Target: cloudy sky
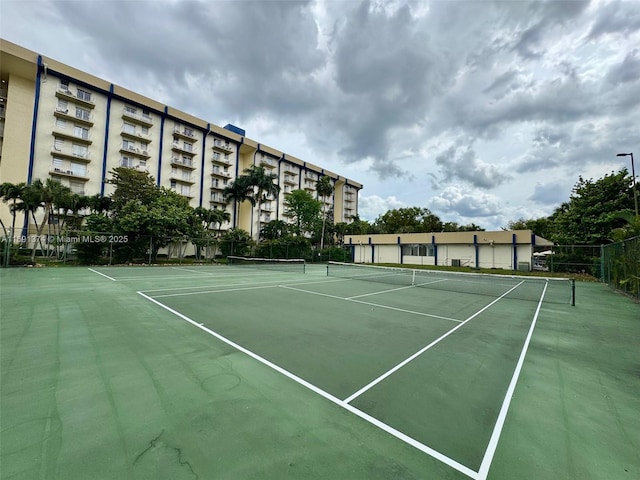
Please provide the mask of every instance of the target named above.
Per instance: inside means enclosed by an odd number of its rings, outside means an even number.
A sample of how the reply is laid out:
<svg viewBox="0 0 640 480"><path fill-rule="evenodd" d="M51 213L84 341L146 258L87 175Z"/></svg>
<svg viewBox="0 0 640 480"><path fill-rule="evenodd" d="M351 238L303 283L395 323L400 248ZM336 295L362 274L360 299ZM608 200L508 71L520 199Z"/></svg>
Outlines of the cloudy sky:
<svg viewBox="0 0 640 480"><path fill-rule="evenodd" d="M415 206L428 208L444 221L473 222L488 230L504 227L511 219L544 217L568 197L579 176L596 179L630 165L629 157L616 157L616 153L633 151L640 163L640 1L624 1L314 1L26 1L0 0L0 36L10 41L217 124L231 123L245 129L251 138L365 184L360 194L360 217L371 220L391 208Z"/></svg>

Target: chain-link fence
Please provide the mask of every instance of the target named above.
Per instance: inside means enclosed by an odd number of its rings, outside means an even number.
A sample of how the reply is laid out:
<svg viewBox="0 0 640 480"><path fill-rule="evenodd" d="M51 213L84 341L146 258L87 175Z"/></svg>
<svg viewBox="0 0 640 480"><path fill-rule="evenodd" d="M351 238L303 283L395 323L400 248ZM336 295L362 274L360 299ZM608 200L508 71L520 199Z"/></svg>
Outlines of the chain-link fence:
<svg viewBox="0 0 640 480"><path fill-rule="evenodd" d="M601 278L601 264L600 260L601 250L601 246L583 245L555 245L552 247L537 247L534 252L533 257L533 269L557 273L569 273L590 275L597 278Z"/></svg>
<svg viewBox="0 0 640 480"><path fill-rule="evenodd" d="M602 256L601 261L602 267L602 280L610 286L619 290L637 299L640 299L640 236L608 245L602 246Z"/></svg>

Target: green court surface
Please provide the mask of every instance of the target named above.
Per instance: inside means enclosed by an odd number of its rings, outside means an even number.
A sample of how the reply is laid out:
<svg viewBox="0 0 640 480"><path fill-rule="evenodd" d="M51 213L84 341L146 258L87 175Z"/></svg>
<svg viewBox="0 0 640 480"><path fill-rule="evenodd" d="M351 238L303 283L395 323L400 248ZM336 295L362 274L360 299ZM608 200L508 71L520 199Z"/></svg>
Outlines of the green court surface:
<svg viewBox="0 0 640 480"><path fill-rule="evenodd" d="M445 277L422 280L445 289L330 277L324 265L306 265L306 272L283 272L245 266L210 266L7 269L0 271L0 479L9 479L520 479L640 479L640 306L600 284L577 283L575 307L570 305L562 283L537 284L525 297L520 279L498 285L493 297L479 286L448 290Z"/></svg>

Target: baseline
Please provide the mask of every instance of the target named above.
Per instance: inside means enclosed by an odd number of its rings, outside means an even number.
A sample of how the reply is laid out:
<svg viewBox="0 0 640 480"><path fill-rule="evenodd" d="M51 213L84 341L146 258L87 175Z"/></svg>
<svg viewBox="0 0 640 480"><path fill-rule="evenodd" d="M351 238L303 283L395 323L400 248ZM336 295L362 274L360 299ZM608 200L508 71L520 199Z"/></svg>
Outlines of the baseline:
<svg viewBox="0 0 640 480"><path fill-rule="evenodd" d="M478 473L451 458L401 432L345 402L296 375L238 344L181 313L146 295L141 291L137 291L139 295L192 325L272 369L357 416L413 447L423 452L469 477L476 480Z"/></svg>
<svg viewBox="0 0 640 480"><path fill-rule="evenodd" d="M110 280L116 282L114 281L118 281L117 280L107 275L97 271L91 268L88 268L89 271L93 271L92 272L102 276L109 279Z"/></svg>

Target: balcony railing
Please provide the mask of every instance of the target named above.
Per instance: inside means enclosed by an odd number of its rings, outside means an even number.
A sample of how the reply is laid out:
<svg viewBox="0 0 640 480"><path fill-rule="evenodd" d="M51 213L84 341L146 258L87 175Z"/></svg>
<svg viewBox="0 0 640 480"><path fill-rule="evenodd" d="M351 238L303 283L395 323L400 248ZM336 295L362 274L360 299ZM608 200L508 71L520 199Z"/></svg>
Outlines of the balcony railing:
<svg viewBox="0 0 640 480"><path fill-rule="evenodd" d="M51 150L51 154L55 157L68 158L66 159L80 160L86 162L91 162L91 155L89 151L83 152L73 151L73 148L58 148L54 145Z"/></svg>
<svg viewBox="0 0 640 480"><path fill-rule="evenodd" d="M174 165L180 166L192 169L196 169L195 168L191 159L188 160L176 157L172 157L171 160L171 164Z"/></svg>
<svg viewBox="0 0 640 480"><path fill-rule="evenodd" d="M219 140L215 139L213 144L213 148L227 152L232 152L233 150L232 145L227 142L223 142Z"/></svg>
<svg viewBox="0 0 640 480"><path fill-rule="evenodd" d="M57 167L52 165L49 170L50 174L62 176L74 177L83 179L88 180L88 170L77 170L70 167Z"/></svg>
<svg viewBox="0 0 640 480"><path fill-rule="evenodd" d="M57 97L67 100L71 100L84 106L90 108L95 108L95 102L92 95L88 92L82 93L78 91L74 94L70 89L62 87L58 87L56 94Z"/></svg>
<svg viewBox="0 0 640 480"><path fill-rule="evenodd" d="M213 162L221 164L230 165L231 163L230 158L229 160L228 155L223 155L215 151L211 158L212 162Z"/></svg>
<svg viewBox="0 0 640 480"><path fill-rule="evenodd" d="M219 194L213 193L210 198L210 202L219 203L226 203L223 195Z"/></svg>
<svg viewBox="0 0 640 480"><path fill-rule="evenodd" d="M194 133L183 128L174 127L173 132L174 135L191 139L195 141L197 140L195 135Z"/></svg>
<svg viewBox="0 0 640 480"><path fill-rule="evenodd" d="M129 111L127 108L124 108L122 114L123 118L131 119L143 125L148 127L153 125L153 119L147 114L139 114L136 112Z"/></svg>

